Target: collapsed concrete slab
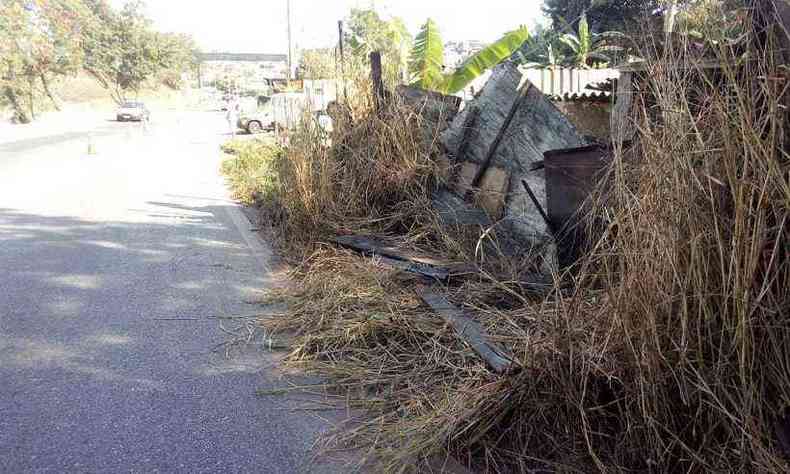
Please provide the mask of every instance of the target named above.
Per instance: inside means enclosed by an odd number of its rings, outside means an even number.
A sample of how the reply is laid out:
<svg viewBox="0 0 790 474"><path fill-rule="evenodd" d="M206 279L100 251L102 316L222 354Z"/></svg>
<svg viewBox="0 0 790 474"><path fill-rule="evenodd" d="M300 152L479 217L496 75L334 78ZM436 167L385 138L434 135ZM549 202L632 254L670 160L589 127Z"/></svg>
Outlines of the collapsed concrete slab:
<svg viewBox="0 0 790 474"><path fill-rule="evenodd" d="M463 185L458 188L461 193L471 185L481 188L483 183L487 183L487 190L479 201L488 209L497 209L501 203L503 209L501 214L493 217L502 218L501 226L507 229L518 245L527 247L550 240L550 233L544 218L527 195L522 180L528 184L545 210L546 204L546 191L544 170L531 171L535 164L543 160L543 153L551 150L578 147L585 144L585 140L568 119L536 88L527 82L513 64L505 63L494 69L491 78L477 96L459 113L441 136L441 140L451 160L461 167L472 168L468 162L479 168L474 178L465 177ZM497 189L505 189L500 203L495 202Z"/></svg>

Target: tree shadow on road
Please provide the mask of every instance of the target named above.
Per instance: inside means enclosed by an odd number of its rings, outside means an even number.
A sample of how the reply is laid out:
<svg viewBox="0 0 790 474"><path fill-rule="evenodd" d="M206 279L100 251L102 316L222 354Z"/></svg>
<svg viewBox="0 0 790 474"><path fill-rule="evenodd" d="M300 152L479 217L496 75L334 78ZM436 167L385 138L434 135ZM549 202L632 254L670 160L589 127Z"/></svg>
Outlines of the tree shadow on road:
<svg viewBox="0 0 790 474"><path fill-rule="evenodd" d="M179 197L170 202L150 202L120 221L89 221L66 216L45 216L0 208L0 422L0 454L0 471L19 472L44 468L69 470L79 463L88 471L127 469L175 471L197 466L199 471L259 470L262 465L277 466L272 472L303 472L313 438L328 425L312 416L292 413L302 405L293 400L255 398L256 389L283 389L288 383L272 375L273 358L258 347L231 360L211 353L211 348L226 340L218 318L262 311L251 303L276 275L259 264L235 227L229 213L234 204L220 201L198 206L183 204L195 200Z"/></svg>

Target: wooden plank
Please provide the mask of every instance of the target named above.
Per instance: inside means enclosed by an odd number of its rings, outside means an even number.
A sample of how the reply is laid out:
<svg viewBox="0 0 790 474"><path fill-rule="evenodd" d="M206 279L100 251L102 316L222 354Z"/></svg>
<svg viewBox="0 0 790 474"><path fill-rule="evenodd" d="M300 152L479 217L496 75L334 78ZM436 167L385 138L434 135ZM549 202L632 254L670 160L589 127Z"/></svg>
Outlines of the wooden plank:
<svg viewBox="0 0 790 474"><path fill-rule="evenodd" d="M449 262L444 261L425 256L419 255L382 242L370 237L360 236L339 236L332 239L333 242L341 246L369 254L377 254L399 260L407 261L437 267L445 267L449 265Z"/></svg>
<svg viewBox="0 0 790 474"><path fill-rule="evenodd" d="M617 83L616 98L614 107L611 116L610 128L614 144L619 145L628 140L633 136L634 128L630 120L630 114L634 98L634 78L632 72L623 71Z"/></svg>
<svg viewBox="0 0 790 474"><path fill-rule="evenodd" d="M790 1L786 0L771 0L773 11L773 18L768 18L769 26L774 19L777 29L777 41L780 46L780 54L785 65L790 64Z"/></svg>
<svg viewBox="0 0 790 474"><path fill-rule="evenodd" d="M376 257L380 262L393 268L416 274L424 277L441 281L446 281L450 276L450 271L445 268L439 268L428 265L399 260L380 255L376 255Z"/></svg>
<svg viewBox="0 0 790 474"><path fill-rule="evenodd" d="M469 146L471 134L475 132L477 127L477 123L480 113L478 106L475 104L471 104L465 120L462 126L463 134L455 159L458 162L464 162L466 159L467 151Z"/></svg>
<svg viewBox="0 0 790 474"><path fill-rule="evenodd" d="M494 140L490 146L479 169L472 182L472 187L478 187L482 179L492 162L498 150L500 145L506 134L519 108L522 105L527 94L532 85L528 80L519 89L518 94L511 107L507 115Z"/></svg>
<svg viewBox="0 0 790 474"><path fill-rule="evenodd" d="M458 336L474 350L486 363L491 369L500 374L510 372L515 366L512 357L504 349L489 341L482 325L450 303L445 296L426 288L418 290L419 297L448 323L452 326Z"/></svg>
<svg viewBox="0 0 790 474"><path fill-rule="evenodd" d="M452 227L459 226L475 226L490 227L493 223L489 216L483 210L475 208L468 204L460 197L446 189L435 190L432 200L433 207L441 220L443 225Z"/></svg>

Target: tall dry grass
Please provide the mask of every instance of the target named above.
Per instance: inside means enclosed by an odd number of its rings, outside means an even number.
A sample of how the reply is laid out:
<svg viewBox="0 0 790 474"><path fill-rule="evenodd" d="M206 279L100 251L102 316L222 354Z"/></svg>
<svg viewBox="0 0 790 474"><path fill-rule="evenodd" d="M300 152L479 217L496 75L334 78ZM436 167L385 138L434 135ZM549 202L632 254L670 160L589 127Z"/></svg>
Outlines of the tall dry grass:
<svg viewBox="0 0 790 474"><path fill-rule="evenodd" d="M787 148L788 66L776 63L774 31L748 31L735 47L723 43L712 53L718 68L701 67L692 47L678 42L649 56L631 118L636 130L631 150L617 150L608 186L601 188L589 217L599 235L576 270L557 277L557 289L540 302L509 283L474 279L447 290L453 300L479 319L493 338L511 349L520 370L508 376L496 376L410 292L416 282L347 252L320 248L294 274L299 286L279 295L289 308L286 314L262 322L271 332L296 334L290 363L326 376L328 386L354 407L368 410L369 418L338 435L329 446L355 446L383 472L420 472L427 458L449 454L482 472L787 472L790 467L780 441L790 414L790 164ZM377 231L400 232L422 227L422 213L390 214L404 201L421 203L430 175L425 153L398 139L409 132L401 124L371 116L336 139L333 153L309 154L313 141L303 143L294 170L293 228L325 227L333 231L375 227ZM385 161L379 168L371 157Z"/></svg>
<svg viewBox="0 0 790 474"><path fill-rule="evenodd" d="M285 160L280 161L276 173L281 184L278 199L280 210L276 220L283 234L300 248L312 248L311 242L330 236L352 233L373 233L383 236L401 235L409 243L431 247L441 242L440 227L431 206L431 193L438 179L436 157L438 150L438 132L423 134L424 122L419 111L394 99L381 115L374 110L371 100L362 98L335 114L333 132L325 133L310 116L289 137Z"/></svg>
<svg viewBox="0 0 790 474"><path fill-rule="evenodd" d="M589 317L589 311L578 304L592 288L601 287L599 311L606 323L599 331L612 337L598 351L577 361L577 367L590 367L572 376L580 382L594 376L616 379L621 398L617 403L618 435L587 432L585 442L592 457L604 456L617 466L652 469L664 472L782 472L788 468L775 435L790 404L790 232L790 159L786 142L788 122L788 77L786 67L776 63L774 36L763 31L747 31L748 39L735 46L720 45L714 52L716 68L702 67L692 48L681 42L651 55L644 74L646 89L635 98L636 160L627 160L624 153L617 154L609 200L595 212L596 222L605 221L604 234L586 263L588 274L562 317L569 321ZM598 372L599 362L616 355L617 370ZM592 418L594 413L584 408L579 416Z"/></svg>

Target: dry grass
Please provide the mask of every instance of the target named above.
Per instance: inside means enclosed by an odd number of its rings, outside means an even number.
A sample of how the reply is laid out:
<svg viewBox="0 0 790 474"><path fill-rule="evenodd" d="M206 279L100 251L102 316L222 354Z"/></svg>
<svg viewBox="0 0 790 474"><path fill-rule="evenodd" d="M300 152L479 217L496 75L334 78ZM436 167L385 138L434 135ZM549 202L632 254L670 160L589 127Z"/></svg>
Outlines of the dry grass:
<svg viewBox="0 0 790 474"><path fill-rule="evenodd" d="M291 136L288 148L288 159L282 162L277 172L282 185L279 201L282 207L282 223L284 234L300 237L300 245L316 240L321 236L359 232L375 232L381 234L420 234L419 230L413 229L414 223L431 222L430 189L436 169L432 156L433 144L424 142L419 134L420 118L418 114L406 107L394 106L386 118L381 118L369 108L353 122L337 121L331 138L333 146L326 146L326 140L319 128L307 122Z"/></svg>
<svg viewBox="0 0 790 474"><path fill-rule="evenodd" d="M333 138L335 145L327 150L307 135L291 145L292 162L279 175L289 182L282 228L311 248L294 275L295 288L272 296L288 308L287 313L261 321L273 335L295 335L289 364L326 376L328 386L371 416L328 439L327 448L355 446L383 472L421 471L429 457L450 454L484 472L524 472L532 469L565 472L787 472L788 466L774 432L790 406L790 232L790 158L787 153L787 71L774 63L773 45L758 44L755 34L734 50L723 47L717 52L722 68L716 71L697 69L682 44L651 57L646 75L650 80L636 99L633 118L637 129L632 159L618 151L610 180L589 217L601 235L574 273L557 277L556 291L539 301L512 282L479 278L448 289L452 299L477 316L493 337L512 350L522 370L508 376L495 376L414 295L415 281L353 254L311 243L321 233L367 230L404 234L403 240L446 250L451 248L425 218L427 190L433 178L429 144L421 144L406 126L370 115ZM560 291L572 282L573 292Z"/></svg>
<svg viewBox="0 0 790 474"><path fill-rule="evenodd" d="M684 45L664 51L648 64L649 88L637 102L637 160L629 162L619 155L609 202L593 216L604 221L604 235L586 263L587 276L578 289L580 296L593 284L606 289L602 307L609 315L607 324L599 329L612 334L617 345L601 346L601 357L616 349L623 395L618 407L619 433L610 439L589 436L590 453L601 453L610 465L666 471L780 472L787 469L773 434L777 420L790 405L790 321L790 269L788 229L790 214L790 183L786 137L787 117L787 76L774 61L772 45L756 45L757 36L742 50L722 46L718 53L721 70L703 70L695 67ZM565 318L587 318L586 311L571 304Z"/></svg>

